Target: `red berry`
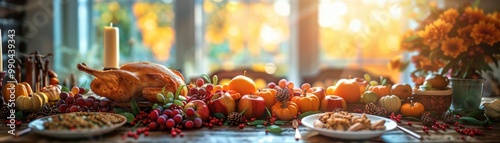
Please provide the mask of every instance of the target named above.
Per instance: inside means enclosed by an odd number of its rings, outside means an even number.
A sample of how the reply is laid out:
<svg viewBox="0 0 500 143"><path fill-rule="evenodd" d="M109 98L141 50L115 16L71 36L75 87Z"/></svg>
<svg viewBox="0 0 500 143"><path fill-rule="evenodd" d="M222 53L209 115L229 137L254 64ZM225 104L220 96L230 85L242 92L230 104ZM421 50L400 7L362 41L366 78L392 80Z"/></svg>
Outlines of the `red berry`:
<svg viewBox="0 0 500 143"><path fill-rule="evenodd" d="M241 129L243 129L245 125L244 124L240 124L239 127Z"/></svg>
<svg viewBox="0 0 500 143"><path fill-rule="evenodd" d="M174 119L170 118L172 119L168 119L165 125L166 125L167 128L171 128L174 127L175 123Z"/></svg>
<svg viewBox="0 0 500 143"><path fill-rule="evenodd" d="M145 131L144 134L144 136L149 136L149 131Z"/></svg>
<svg viewBox="0 0 500 143"><path fill-rule="evenodd" d="M182 122L183 118L181 114L178 114L173 117L173 118L176 124L177 123L178 124Z"/></svg>
<svg viewBox="0 0 500 143"><path fill-rule="evenodd" d="M182 137L185 135L182 133L179 134L181 138Z"/></svg>
<svg viewBox="0 0 500 143"><path fill-rule="evenodd" d="M195 115L195 110L191 107L190 107L186 109L186 115L189 117L191 117Z"/></svg>
<svg viewBox="0 0 500 143"><path fill-rule="evenodd" d="M412 126L412 122L410 122L406 123L410 126Z"/></svg>
<svg viewBox="0 0 500 143"><path fill-rule="evenodd" d="M174 137L178 134L175 132L171 132L171 136Z"/></svg>
<svg viewBox="0 0 500 143"><path fill-rule="evenodd" d="M184 127L187 129L189 129L193 128L194 124L194 122L189 120L185 122Z"/></svg>

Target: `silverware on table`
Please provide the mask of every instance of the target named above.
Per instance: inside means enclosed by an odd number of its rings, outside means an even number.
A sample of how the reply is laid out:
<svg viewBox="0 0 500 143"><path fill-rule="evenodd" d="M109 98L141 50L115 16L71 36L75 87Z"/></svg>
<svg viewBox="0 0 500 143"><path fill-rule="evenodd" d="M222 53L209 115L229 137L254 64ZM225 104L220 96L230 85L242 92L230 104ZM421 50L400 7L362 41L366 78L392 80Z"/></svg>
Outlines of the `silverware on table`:
<svg viewBox="0 0 500 143"><path fill-rule="evenodd" d="M297 140L301 139L301 135L298 129L299 124L298 123L297 119L296 119L292 121L292 127L295 128L295 139Z"/></svg>
<svg viewBox="0 0 500 143"><path fill-rule="evenodd" d="M397 126L397 128L406 133L418 139L422 139L422 136L412 131L400 126Z"/></svg>

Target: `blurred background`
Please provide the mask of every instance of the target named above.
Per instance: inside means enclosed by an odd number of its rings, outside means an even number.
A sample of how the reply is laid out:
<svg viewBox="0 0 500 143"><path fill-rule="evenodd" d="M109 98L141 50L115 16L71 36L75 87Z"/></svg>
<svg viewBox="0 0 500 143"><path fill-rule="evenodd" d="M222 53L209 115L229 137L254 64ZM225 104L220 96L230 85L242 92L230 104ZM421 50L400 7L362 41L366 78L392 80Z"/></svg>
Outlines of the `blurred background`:
<svg viewBox="0 0 500 143"><path fill-rule="evenodd" d="M3 35L7 35L4 29L15 29L16 33L18 53L29 53L39 50L41 54L53 53L50 66L58 74L61 81L68 82L71 76L79 83L90 82L92 77L76 70L76 64L83 62L93 68L102 69L103 37L103 28L111 23L120 29L120 64L137 61L149 61L162 64L168 67L180 70L187 79L195 79L202 74L219 75L221 85L236 75L241 75L246 70L248 76L253 77L258 87L263 87L269 82L275 82L283 78L299 83L308 82L316 86L330 86L340 78L357 77L367 73L375 77L383 76L394 83L399 82L412 83L410 76L411 66L402 71L389 65L390 60L396 58L408 61L412 54L400 50L402 36L407 30L416 28L421 20L428 16L430 7L447 7L462 3L467 0L417 0L413 1L385 0L0 0L0 25ZM480 6L487 12L496 11L500 2L496 0L482 0ZM500 77L499 69L495 69L495 76Z"/></svg>

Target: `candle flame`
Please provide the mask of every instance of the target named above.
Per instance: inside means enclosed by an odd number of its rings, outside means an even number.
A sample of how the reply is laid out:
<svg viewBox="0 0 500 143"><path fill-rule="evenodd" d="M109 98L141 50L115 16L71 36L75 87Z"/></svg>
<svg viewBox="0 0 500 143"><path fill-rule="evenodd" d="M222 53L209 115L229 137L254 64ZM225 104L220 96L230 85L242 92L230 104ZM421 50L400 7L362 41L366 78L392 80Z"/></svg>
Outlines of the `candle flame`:
<svg viewBox="0 0 500 143"><path fill-rule="evenodd" d="M111 21L110 23L110 27L113 27L113 23Z"/></svg>

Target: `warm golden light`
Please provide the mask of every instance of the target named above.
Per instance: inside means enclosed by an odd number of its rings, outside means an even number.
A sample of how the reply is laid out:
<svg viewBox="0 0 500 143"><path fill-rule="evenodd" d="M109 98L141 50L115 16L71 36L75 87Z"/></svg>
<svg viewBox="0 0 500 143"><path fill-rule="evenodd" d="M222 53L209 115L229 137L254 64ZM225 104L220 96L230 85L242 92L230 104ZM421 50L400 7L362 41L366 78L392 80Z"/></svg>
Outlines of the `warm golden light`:
<svg viewBox="0 0 500 143"><path fill-rule="evenodd" d="M349 28L351 32L360 32L363 27L363 25L361 21L362 20L356 19L352 19L354 20L351 20L349 24Z"/></svg>

